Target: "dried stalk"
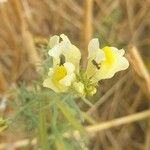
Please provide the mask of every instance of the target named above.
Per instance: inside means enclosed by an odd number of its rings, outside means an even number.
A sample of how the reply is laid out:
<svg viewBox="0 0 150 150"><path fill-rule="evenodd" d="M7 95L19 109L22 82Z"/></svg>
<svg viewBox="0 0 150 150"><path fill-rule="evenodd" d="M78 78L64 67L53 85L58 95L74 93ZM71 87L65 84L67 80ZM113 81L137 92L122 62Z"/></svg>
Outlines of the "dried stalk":
<svg viewBox="0 0 150 150"><path fill-rule="evenodd" d="M135 122L148 118L150 118L150 110L148 110L134 114L119 118L109 121L103 122L104 123L99 123L99 124L86 127L87 132L90 133L89 136L93 136L92 135L97 133L98 132L108 129L115 127L119 127L118 126L127 124ZM17 142L13 144L13 146L18 148L22 146L24 147L24 146L29 144L30 142L27 138L26 140L17 141ZM77 131L76 130L73 134L76 138L77 137L79 136L79 132ZM6 144L1 144L0 146L0 150L2 148L4 148L8 145ZM64 136L69 138L72 134L67 133ZM35 138L31 143L34 144L36 144L37 140Z"/></svg>
<svg viewBox="0 0 150 150"><path fill-rule="evenodd" d="M83 60L83 64L85 67L87 55L87 47L89 42L92 37L93 33L93 28L92 24L93 14L93 0L84 0L84 22L83 29L83 33L81 31L81 34L83 34L83 38L84 41L83 50L84 48L83 53L83 58L82 62Z"/></svg>
<svg viewBox="0 0 150 150"><path fill-rule="evenodd" d="M107 93L100 98L87 112L87 113L91 115L92 114L96 111L96 109L106 101L113 93L116 89L118 87L119 87L127 80L129 73L127 74L123 77L111 88L107 91Z"/></svg>
<svg viewBox="0 0 150 150"><path fill-rule="evenodd" d="M5 91L7 88L7 83L3 73L1 63L0 66L0 93Z"/></svg>
<svg viewBox="0 0 150 150"><path fill-rule="evenodd" d="M7 6L9 5L5 4L1 4L3 5L0 5L1 11L2 21L3 21L5 26L6 26L7 31L7 35L8 33L10 38L11 38L11 42L10 42L12 47L11 48L16 51L13 53L15 54L13 60L13 64L11 70L11 81L14 82L17 80L18 68L19 68L20 60L20 49L18 47L16 40L17 37L14 35L16 34L9 21L9 17L7 16L9 16Z"/></svg>
<svg viewBox="0 0 150 150"><path fill-rule="evenodd" d="M150 76L148 70L146 68L146 66L145 66L143 61L136 47L131 45L129 47L129 53L127 54L128 60L129 58L130 63L134 70L136 74L139 78L137 79L135 78L137 83L140 87L143 92L149 99L150 97Z"/></svg>
<svg viewBox="0 0 150 150"><path fill-rule="evenodd" d="M144 63L136 47L131 45L129 46L129 50L128 57L130 62L137 76L140 77L135 80L143 92L147 97L150 101L150 75L145 65L144 64ZM150 120L147 121L148 125L146 135L145 150L149 150L150 148Z"/></svg>
<svg viewBox="0 0 150 150"><path fill-rule="evenodd" d="M118 127L118 126L127 124L138 121L145 119L150 117L150 110L146 110L146 111L141 112L130 115L116 119L112 120L113 121L109 121L102 123L100 123L96 125L90 126L86 128L88 132L93 133L98 132L103 130L112 128L113 127Z"/></svg>
<svg viewBox="0 0 150 150"><path fill-rule="evenodd" d="M28 29L28 26L26 21L23 15L22 7L21 2L22 1L14 0L13 0L16 13L20 22L21 27L22 39L23 44L24 48L27 52L29 59L30 63L34 65L37 70L37 65L40 64L41 60L40 57L39 57L34 44L34 40L32 36L32 35Z"/></svg>

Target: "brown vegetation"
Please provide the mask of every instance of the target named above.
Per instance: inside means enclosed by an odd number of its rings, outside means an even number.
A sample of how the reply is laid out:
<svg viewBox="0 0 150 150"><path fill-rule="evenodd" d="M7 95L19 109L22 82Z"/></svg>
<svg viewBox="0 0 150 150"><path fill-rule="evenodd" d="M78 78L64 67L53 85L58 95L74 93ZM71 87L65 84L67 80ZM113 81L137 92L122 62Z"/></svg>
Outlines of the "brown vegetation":
<svg viewBox="0 0 150 150"><path fill-rule="evenodd" d="M99 93L95 96L96 102L91 108L87 109L87 113L94 117L96 121L96 126L91 124L94 134L88 149L95 150L110 150L150 150L150 138L149 111L144 115L149 116L143 120L137 119L135 123L130 123L130 120L120 124L120 126L114 124L112 129L110 124L103 132L103 128L95 131L93 128L98 128L97 124L103 121L107 121L123 117L127 115L136 115L137 112L143 111L149 109L150 101L150 77L149 73L150 65L150 41L149 37L150 33L150 25L149 21L150 15L150 0L66 0L9 0L4 3L0 0L0 81L0 97L2 98L9 87L14 84L18 85L18 81L24 80L30 85L30 81L35 78L35 74L38 65L41 61L40 53L38 50L38 45L45 42L46 39L51 35L64 33L77 45L81 48L84 56L87 56L87 51L86 46L91 37L99 36L102 45L106 43L110 45L127 50L127 57L130 63L130 68L126 71L122 73L118 73L113 79L106 81L102 81L100 84ZM138 118L138 113L136 117Z"/></svg>

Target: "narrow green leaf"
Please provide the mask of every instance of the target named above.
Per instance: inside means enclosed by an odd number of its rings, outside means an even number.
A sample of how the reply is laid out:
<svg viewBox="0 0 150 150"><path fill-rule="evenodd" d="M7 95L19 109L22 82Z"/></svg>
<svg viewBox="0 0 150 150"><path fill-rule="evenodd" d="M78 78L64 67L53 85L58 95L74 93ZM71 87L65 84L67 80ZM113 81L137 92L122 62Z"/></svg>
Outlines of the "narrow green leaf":
<svg viewBox="0 0 150 150"><path fill-rule="evenodd" d="M48 150L49 149L48 146L48 138L47 134L46 119L46 111L44 110L45 111L40 110L39 113L39 132L40 138L41 148L44 150ZM40 108L41 108L44 102L40 101Z"/></svg>
<svg viewBox="0 0 150 150"><path fill-rule="evenodd" d="M84 118L85 119L90 123L94 125L95 123L96 125L96 121L94 119L84 112L82 112L82 114Z"/></svg>
<svg viewBox="0 0 150 150"><path fill-rule="evenodd" d="M82 133L85 133L85 129L84 128L80 123L74 116L67 106L65 105L63 105L65 104L60 101L57 101L57 105L58 107L66 118L70 123L71 125Z"/></svg>

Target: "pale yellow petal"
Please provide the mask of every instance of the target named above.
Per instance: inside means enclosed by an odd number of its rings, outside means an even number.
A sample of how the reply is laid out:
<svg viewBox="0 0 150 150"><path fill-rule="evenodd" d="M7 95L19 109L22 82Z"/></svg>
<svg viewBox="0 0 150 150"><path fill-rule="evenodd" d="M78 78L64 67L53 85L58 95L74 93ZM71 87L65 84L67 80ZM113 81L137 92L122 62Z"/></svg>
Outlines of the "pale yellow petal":
<svg viewBox="0 0 150 150"><path fill-rule="evenodd" d="M60 63L60 57L59 56L61 55L62 51L59 45L55 45L52 49L50 49L48 53L53 59L53 66L59 65Z"/></svg>
<svg viewBox="0 0 150 150"><path fill-rule="evenodd" d="M67 74L71 74L75 71L75 67L72 63L68 62L67 62L65 63L64 64L65 69L66 67L67 73Z"/></svg>
<svg viewBox="0 0 150 150"><path fill-rule="evenodd" d="M97 53L97 55L94 59L97 63L101 63L100 62L105 60L105 54L100 48Z"/></svg>
<svg viewBox="0 0 150 150"><path fill-rule="evenodd" d="M54 68L49 68L48 76L52 76L54 73Z"/></svg>
<svg viewBox="0 0 150 150"><path fill-rule="evenodd" d="M89 42L88 49L88 60L86 72L88 78L90 78L96 74L99 67L99 63L104 60L105 60L105 55L103 51L99 48L99 42L97 38L94 39L93 39Z"/></svg>
<svg viewBox="0 0 150 150"><path fill-rule="evenodd" d="M63 85L69 87L67 86L71 86L72 83L75 78L75 74L71 74L64 77L64 78L59 81L59 83Z"/></svg>
<svg viewBox="0 0 150 150"><path fill-rule="evenodd" d="M66 62L71 62L75 67L77 72L78 69L79 71L79 66L81 57L81 53L79 49L75 46L74 45L70 45L69 49L64 49L63 52L62 52L66 59Z"/></svg>
<svg viewBox="0 0 150 150"><path fill-rule="evenodd" d="M87 78L91 78L92 77L96 74L97 70L96 66L93 64L91 60L89 60L87 66L86 70L86 74Z"/></svg>
<svg viewBox="0 0 150 150"><path fill-rule="evenodd" d="M75 45L71 44L71 43L67 36L63 34L60 35L60 36L62 40L62 42L61 40L59 44L58 37L54 36L51 43L53 44L50 44L55 46L53 48L49 50L48 54L53 57L53 65L55 66L60 64L60 56L63 55L65 59L66 62L71 62L75 67L77 71L79 70L79 66L81 57L81 53L80 51Z"/></svg>
<svg viewBox="0 0 150 150"><path fill-rule="evenodd" d="M56 92L60 92L60 91L56 85L55 87L55 83L54 85L51 79L52 78L46 78L43 83L43 87L46 87L51 89Z"/></svg>
<svg viewBox="0 0 150 150"><path fill-rule="evenodd" d="M59 38L60 40L59 36L55 35L51 37L49 43L50 48L53 48L55 45L59 44Z"/></svg>
<svg viewBox="0 0 150 150"><path fill-rule="evenodd" d="M88 58L91 57L95 57L95 52L97 54L98 49L99 51L99 42L97 38L94 38L96 39L92 39L89 43L88 48Z"/></svg>
<svg viewBox="0 0 150 150"><path fill-rule="evenodd" d="M124 56L123 58L124 52L123 48L122 50L118 50L117 48L111 47L106 47L105 51L106 59L104 62L102 62L99 70L95 76L94 75L93 80L95 80L95 82L96 82L102 79L107 79L113 77L116 72L127 69L129 65L128 61Z"/></svg>
<svg viewBox="0 0 150 150"><path fill-rule="evenodd" d="M63 39L62 40L70 43L70 41L68 37L66 35L62 34L59 36Z"/></svg>

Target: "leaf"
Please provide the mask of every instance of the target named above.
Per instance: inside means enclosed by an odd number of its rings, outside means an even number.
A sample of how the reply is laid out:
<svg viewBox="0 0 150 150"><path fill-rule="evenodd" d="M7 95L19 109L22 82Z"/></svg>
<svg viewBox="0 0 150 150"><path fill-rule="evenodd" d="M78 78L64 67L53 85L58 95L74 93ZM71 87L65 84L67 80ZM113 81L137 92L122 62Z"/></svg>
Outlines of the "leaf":
<svg viewBox="0 0 150 150"><path fill-rule="evenodd" d="M65 105L63 105L65 104L60 101L57 101L57 105L58 107L66 118L70 123L71 125L82 133L85 133L85 129L84 128L80 123L74 116L67 106Z"/></svg>
<svg viewBox="0 0 150 150"><path fill-rule="evenodd" d="M44 150L48 150L49 145L48 142L47 128L46 123L46 111L44 111L40 110L39 113L39 133L41 145L41 148ZM39 105L40 107L45 103L43 101L40 101Z"/></svg>

